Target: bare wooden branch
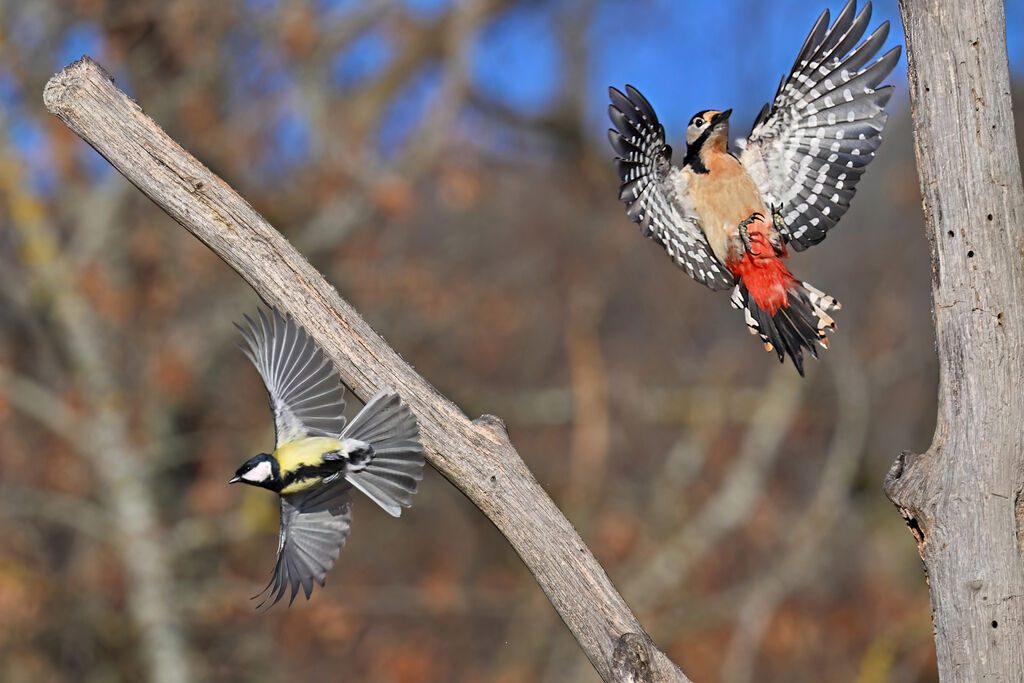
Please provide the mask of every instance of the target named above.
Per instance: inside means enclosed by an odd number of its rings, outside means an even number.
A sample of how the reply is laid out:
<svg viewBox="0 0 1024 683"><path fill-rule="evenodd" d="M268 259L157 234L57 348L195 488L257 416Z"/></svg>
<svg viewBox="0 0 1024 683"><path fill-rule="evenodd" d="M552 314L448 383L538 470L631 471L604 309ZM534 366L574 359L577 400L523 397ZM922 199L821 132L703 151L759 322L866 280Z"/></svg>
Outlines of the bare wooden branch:
<svg viewBox="0 0 1024 683"><path fill-rule="evenodd" d="M901 454L886 479L885 490L909 523L928 574L940 676L949 681L1024 681L1024 565L1020 546L1024 479L1024 321L1024 198L1012 116L1003 6L998 0L900 0L905 29L916 152L932 259L934 317L940 373L936 432L927 454Z"/></svg>
<svg viewBox="0 0 1024 683"><path fill-rule="evenodd" d="M278 232L224 182L176 144L120 90L97 64L86 57L67 67L48 81L43 96L47 108L94 148L138 188L239 273L270 304L293 315L323 347L354 392L364 400L384 386L394 387L409 403L419 420L430 463L460 490L496 525L529 569L604 680L681 681L689 680L652 642L579 535L532 476L510 442L502 420L486 414L473 422L415 372Z"/></svg>

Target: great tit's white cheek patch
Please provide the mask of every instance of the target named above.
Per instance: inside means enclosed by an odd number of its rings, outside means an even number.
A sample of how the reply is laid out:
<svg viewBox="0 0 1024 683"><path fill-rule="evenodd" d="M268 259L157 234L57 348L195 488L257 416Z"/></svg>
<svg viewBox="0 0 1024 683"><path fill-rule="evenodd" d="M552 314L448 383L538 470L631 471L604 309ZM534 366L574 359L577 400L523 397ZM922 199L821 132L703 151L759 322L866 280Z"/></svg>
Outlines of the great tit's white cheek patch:
<svg viewBox="0 0 1024 683"><path fill-rule="evenodd" d="M242 475L242 479L252 482L262 482L268 480L272 474L272 468L270 462L266 461L263 461L259 463L252 469Z"/></svg>

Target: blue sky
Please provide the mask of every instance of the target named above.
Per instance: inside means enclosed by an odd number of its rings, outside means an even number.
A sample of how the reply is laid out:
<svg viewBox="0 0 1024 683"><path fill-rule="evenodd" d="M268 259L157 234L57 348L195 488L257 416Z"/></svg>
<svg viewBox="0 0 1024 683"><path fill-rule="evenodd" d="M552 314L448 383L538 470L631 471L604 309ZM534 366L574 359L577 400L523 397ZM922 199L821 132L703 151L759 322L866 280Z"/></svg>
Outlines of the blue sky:
<svg viewBox="0 0 1024 683"><path fill-rule="evenodd" d="M762 104L768 101L821 9L828 6L834 14L843 6L837 1L820 3L803 0L722 0L718 2L684 2L677 0L645 0L641 2L599 1L592 23L584 29L591 56L585 74L586 120L596 141L607 127L607 85L638 87L655 106L671 137L676 138L694 112L705 108L735 108L736 134L743 133ZM472 48L472 79L481 92L522 113L541 113L557 98L566 73L559 36L569 21L565 10L576 2L531 2L507 11L482 29ZM222 48L224 58L235 64L236 86L226 97L239 103L253 96L272 96L281 104L272 123L266 168L284 171L302 162L309 150L309 136L300 109L288 95L293 83L285 59L268 48L243 19L272 11L278 0L245 0L243 16ZM27 161L38 186L52 189L53 178L48 176L45 143L32 109L37 93L21 93L0 64L0 102L12 112L8 134ZM385 31L367 34L333 59L330 88L351 89L383 69L399 49ZM429 66L412 81L386 114L380 142L385 152L394 147L430 103L441 80L436 66ZM54 71L85 53L104 58L103 36L98 26L84 22L73 25L53 48L51 62ZM1024 75L1024 0L1006 1L1010 72ZM902 30L896 0L875 0L872 27L888 19L892 26L886 47L902 44ZM454 0L404 0L418 18L429 22ZM361 0L318 0L316 7L325 14L341 16L362 4ZM889 80L899 86L892 105L906 106L905 57ZM106 164L92 152L83 150L83 164L98 176L106 174ZM35 41L31 24L9 31L11 40ZM731 28L738 25L759 27L755 34L744 34ZM118 77L119 84L131 93L131 83Z"/></svg>
<svg viewBox="0 0 1024 683"><path fill-rule="evenodd" d="M594 71L594 89L605 83L621 86L628 82L639 88L655 105L667 129L679 131L698 110L735 108L736 134L748 127L761 106L772 98L781 76L790 68L799 49L820 12L828 5L834 17L842 6L841 2L817 3L804 0L773 0L766 2L681 3L663 0L642 17L631 16L627 3L609 3L591 31L595 44L619 46L618 50L601 50ZM886 47L902 44L902 28L895 0L882 0L874 3L870 30L888 19L892 25ZM905 62L902 58L890 82L905 83ZM758 27L758 34L743 36L730 28L737 25ZM703 6L699 18L687 13L682 5ZM906 87L900 89L905 97Z"/></svg>

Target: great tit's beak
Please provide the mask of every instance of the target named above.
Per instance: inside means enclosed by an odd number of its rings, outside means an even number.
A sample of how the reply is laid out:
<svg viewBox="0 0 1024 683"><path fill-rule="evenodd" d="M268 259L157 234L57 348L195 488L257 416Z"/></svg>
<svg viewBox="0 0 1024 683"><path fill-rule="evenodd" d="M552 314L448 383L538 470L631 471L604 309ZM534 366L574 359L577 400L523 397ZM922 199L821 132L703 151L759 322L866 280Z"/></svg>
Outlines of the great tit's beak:
<svg viewBox="0 0 1024 683"><path fill-rule="evenodd" d="M711 122L712 126L727 122L733 109L729 109L718 113L713 116Z"/></svg>
<svg viewBox="0 0 1024 683"><path fill-rule="evenodd" d="M242 481L241 477L237 476L235 476L226 483L230 484L237 483Z"/></svg>

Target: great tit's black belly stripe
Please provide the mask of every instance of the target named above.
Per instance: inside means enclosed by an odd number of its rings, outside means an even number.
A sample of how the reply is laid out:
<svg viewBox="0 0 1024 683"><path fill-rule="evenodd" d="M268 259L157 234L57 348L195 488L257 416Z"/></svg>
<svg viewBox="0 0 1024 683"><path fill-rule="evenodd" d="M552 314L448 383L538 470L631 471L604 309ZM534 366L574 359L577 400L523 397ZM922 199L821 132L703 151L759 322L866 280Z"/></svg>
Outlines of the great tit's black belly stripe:
<svg viewBox="0 0 1024 683"><path fill-rule="evenodd" d="M345 471L346 461L342 459L334 462L327 462L315 465L303 465L289 472L284 473L282 480L281 492L286 494L296 492L314 484L327 477Z"/></svg>

